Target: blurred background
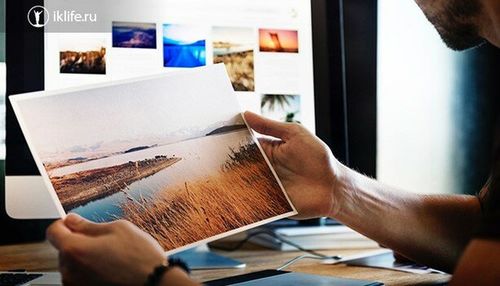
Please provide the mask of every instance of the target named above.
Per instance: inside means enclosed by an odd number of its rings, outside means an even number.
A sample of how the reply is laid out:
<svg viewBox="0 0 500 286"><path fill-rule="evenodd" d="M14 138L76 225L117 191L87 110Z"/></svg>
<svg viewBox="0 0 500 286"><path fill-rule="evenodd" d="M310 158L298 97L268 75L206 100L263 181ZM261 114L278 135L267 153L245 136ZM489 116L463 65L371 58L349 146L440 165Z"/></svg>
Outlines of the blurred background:
<svg viewBox="0 0 500 286"><path fill-rule="evenodd" d="M488 44L463 52L454 52L445 47L436 31L413 1L378 0L377 102L377 178L387 183L409 190L422 193L467 193L472 194L478 191L486 181L492 156L493 129L499 113L499 96L498 69L500 65L500 50Z"/></svg>

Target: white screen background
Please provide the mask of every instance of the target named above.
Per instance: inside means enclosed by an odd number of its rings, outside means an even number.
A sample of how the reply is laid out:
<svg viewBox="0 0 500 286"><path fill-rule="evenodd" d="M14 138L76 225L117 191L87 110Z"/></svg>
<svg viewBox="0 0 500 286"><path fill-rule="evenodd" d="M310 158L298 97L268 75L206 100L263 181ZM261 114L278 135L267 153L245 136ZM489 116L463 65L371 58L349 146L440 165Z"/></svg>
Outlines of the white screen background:
<svg viewBox="0 0 500 286"><path fill-rule="evenodd" d="M94 9L99 19L109 25L109 31L88 33L80 32L45 32L45 90L51 90L124 79L179 70L181 68L167 68L163 66L163 24L194 25L206 29L206 64L213 64L212 32L212 27L236 27L253 29L255 38L254 55L255 92L236 92L242 110L249 110L261 114L261 96L265 94L275 94L298 95L300 99L300 122L310 130L315 132L313 62L311 0L158 0L137 1L133 0L80 1L72 0L59 1L52 0L45 3L45 7L50 11L59 10L62 2L65 8L74 6L76 11L86 4L86 11ZM88 42L101 41L106 48L106 75L84 74L60 74L60 51L70 46L84 45ZM112 48L112 21L147 23L156 23L157 42L156 49L124 48ZM299 52L293 53L259 52L259 29L298 30Z"/></svg>

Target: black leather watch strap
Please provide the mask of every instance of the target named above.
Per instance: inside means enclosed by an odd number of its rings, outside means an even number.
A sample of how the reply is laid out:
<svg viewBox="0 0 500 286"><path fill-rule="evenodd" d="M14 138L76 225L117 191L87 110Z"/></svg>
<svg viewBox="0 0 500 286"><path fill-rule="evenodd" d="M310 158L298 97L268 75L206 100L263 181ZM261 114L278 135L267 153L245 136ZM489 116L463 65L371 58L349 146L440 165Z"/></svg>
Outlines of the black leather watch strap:
<svg viewBox="0 0 500 286"><path fill-rule="evenodd" d="M173 258L169 258L168 260L168 264L166 265L160 265L154 268L153 272L149 275L145 284L145 286L159 286L159 284L165 274L169 271L174 268L179 268L189 274L190 270L187 264L183 261L179 259Z"/></svg>

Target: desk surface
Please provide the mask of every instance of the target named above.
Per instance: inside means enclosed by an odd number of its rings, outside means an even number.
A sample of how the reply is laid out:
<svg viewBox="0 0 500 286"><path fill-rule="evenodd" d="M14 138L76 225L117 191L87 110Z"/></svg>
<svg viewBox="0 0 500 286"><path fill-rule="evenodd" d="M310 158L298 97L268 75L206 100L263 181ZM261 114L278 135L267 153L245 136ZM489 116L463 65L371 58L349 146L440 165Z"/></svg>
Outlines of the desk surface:
<svg viewBox="0 0 500 286"><path fill-rule="evenodd" d="M324 265L320 264L315 260L302 260L286 269L287 270L312 274L336 276L338 277L358 279L371 280L382 282L386 285L432 285L439 282L445 282L449 277L448 275L434 274L419 275L387 270L347 266L342 264L334 265ZM219 253L239 260L247 263L247 267L243 269L225 270L196 271L191 275L199 281L205 281L256 271L268 269L274 269L291 259L302 254L299 252L282 252L264 249L253 245L250 245L243 249L233 252L216 251ZM29 271L56 271L58 263L56 251L47 243L32 244L5 246L0 246L0 271L19 269L25 269ZM365 249L361 250L334 250L321 252L330 255L340 255L345 256L359 254L370 250Z"/></svg>

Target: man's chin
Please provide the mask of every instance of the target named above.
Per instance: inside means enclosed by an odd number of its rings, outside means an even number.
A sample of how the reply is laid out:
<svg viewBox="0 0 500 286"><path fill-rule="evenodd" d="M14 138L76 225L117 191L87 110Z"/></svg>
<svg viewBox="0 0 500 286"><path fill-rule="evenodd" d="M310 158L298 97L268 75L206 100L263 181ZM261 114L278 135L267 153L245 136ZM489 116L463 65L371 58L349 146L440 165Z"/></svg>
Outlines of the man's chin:
<svg viewBox="0 0 500 286"><path fill-rule="evenodd" d="M481 46L482 45L487 42L484 39L480 38L478 39L473 41L465 42L458 42L450 41L443 39L443 40L447 47L455 51L463 51Z"/></svg>
<svg viewBox="0 0 500 286"><path fill-rule="evenodd" d="M477 47L485 43L485 40L477 35L471 28L467 30L463 30L458 32L454 34L442 33L438 30L441 37L446 46L451 49L455 51L462 51L476 47Z"/></svg>

